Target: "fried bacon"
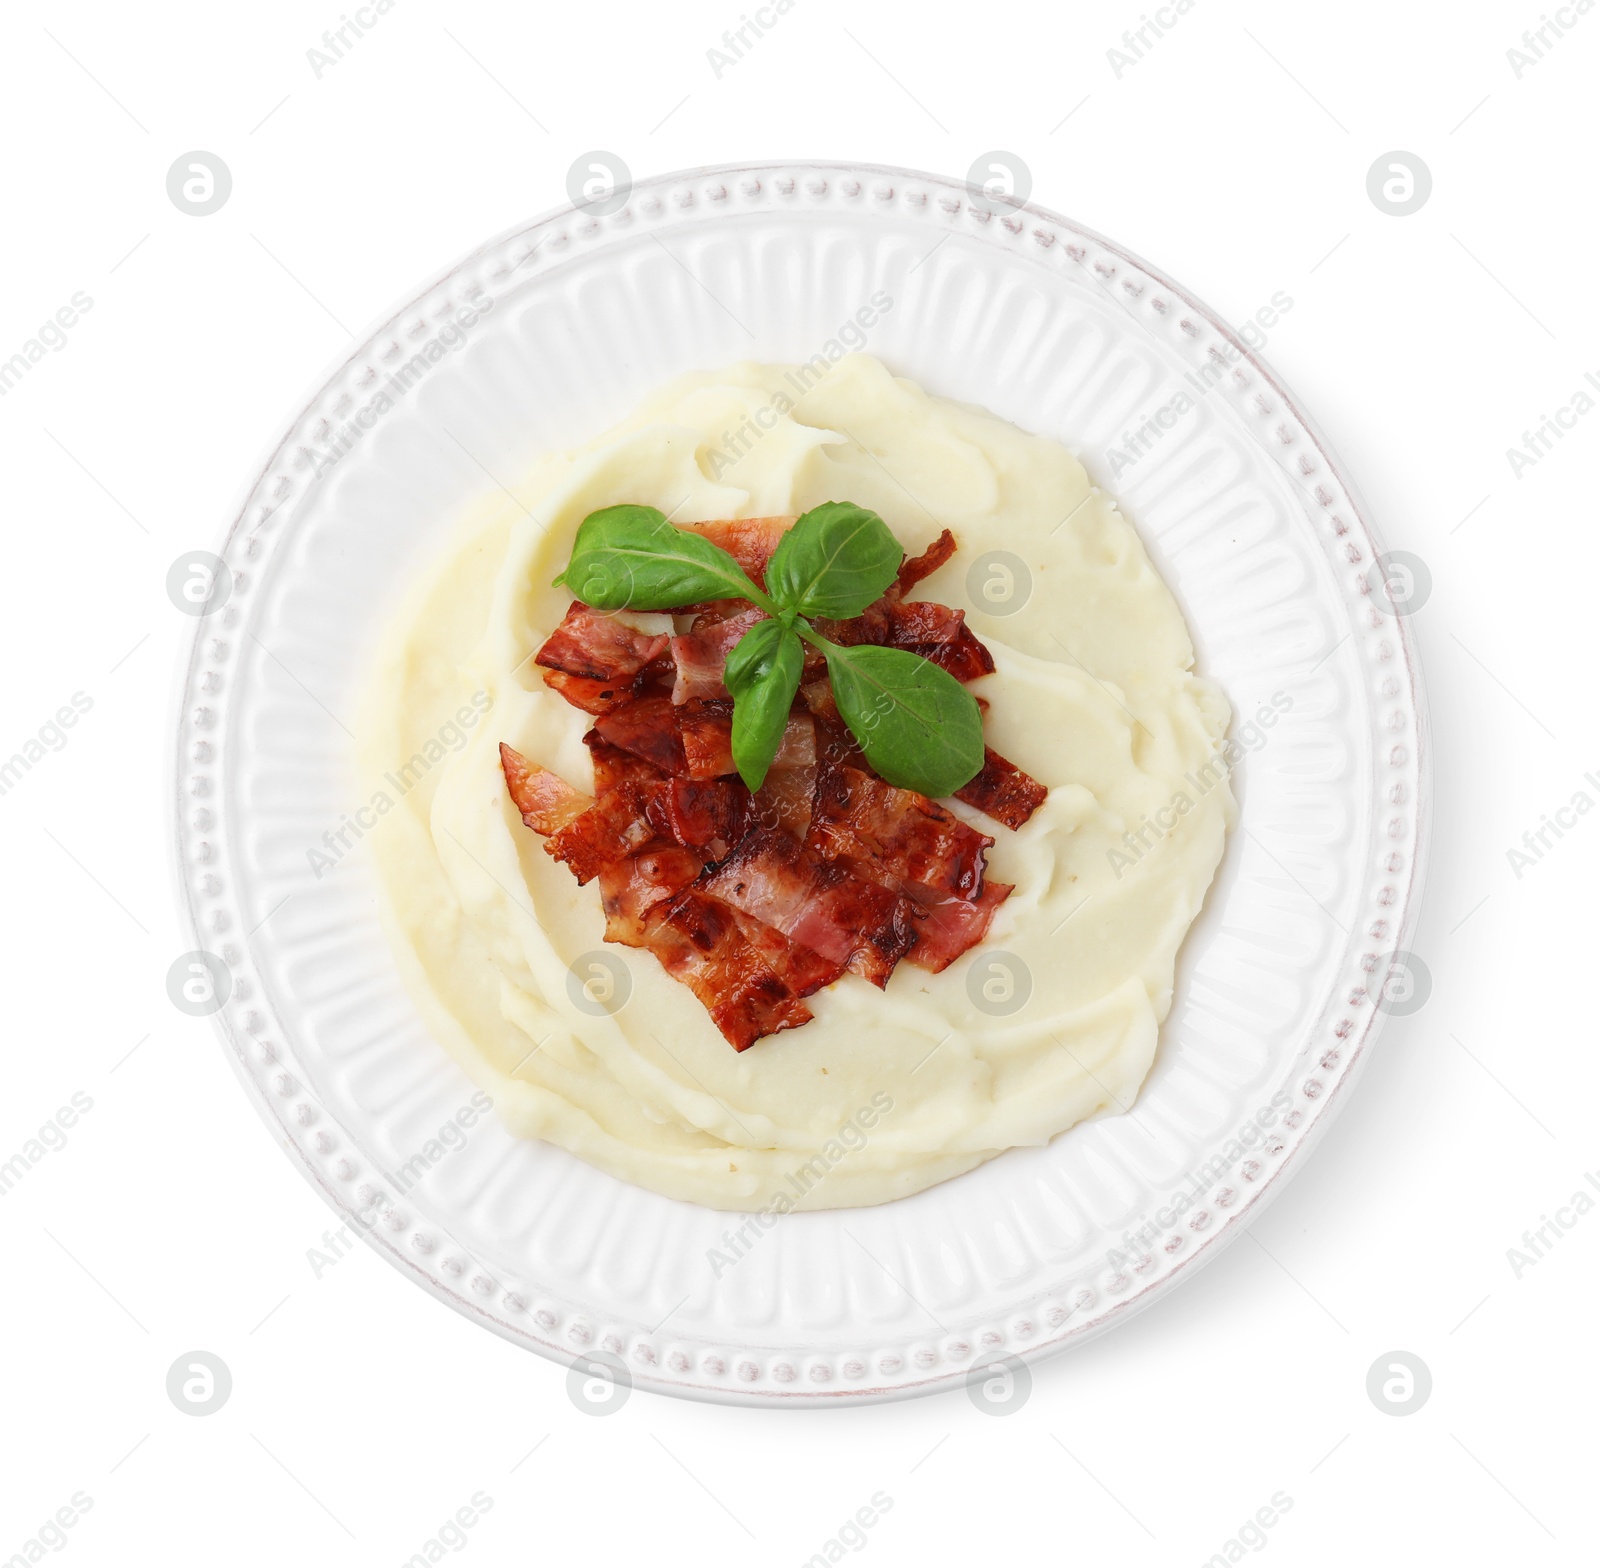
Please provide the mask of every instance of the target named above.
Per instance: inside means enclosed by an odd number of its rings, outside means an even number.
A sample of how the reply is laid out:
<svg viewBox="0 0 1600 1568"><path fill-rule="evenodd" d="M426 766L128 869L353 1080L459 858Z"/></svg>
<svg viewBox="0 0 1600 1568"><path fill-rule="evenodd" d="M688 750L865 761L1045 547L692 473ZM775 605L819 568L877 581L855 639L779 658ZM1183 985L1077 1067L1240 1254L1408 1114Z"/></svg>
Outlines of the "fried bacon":
<svg viewBox="0 0 1600 1568"><path fill-rule="evenodd" d="M691 884L703 869L704 858L692 850L675 845L653 844L637 853L610 861L598 875L603 910L607 919L605 940L635 947L649 947L647 919L652 910Z"/></svg>
<svg viewBox="0 0 1600 1568"><path fill-rule="evenodd" d="M816 620L816 629L829 640L848 646L867 644L903 649L925 657L965 683L993 672L996 666L988 649L966 625L964 611L930 601L906 601L899 598L894 585L889 593L852 619L842 621Z"/></svg>
<svg viewBox="0 0 1600 1568"><path fill-rule="evenodd" d="M845 971L844 966L827 958L740 911L733 910L741 931L767 965L790 989L796 996L805 997L838 979Z"/></svg>
<svg viewBox="0 0 1600 1568"><path fill-rule="evenodd" d="M916 944L906 957L912 965L937 973L985 938L996 909L1014 889L1010 884L986 881L976 900L949 899L919 907Z"/></svg>
<svg viewBox="0 0 1600 1568"><path fill-rule="evenodd" d="M761 789L751 798L748 819L749 825L780 829L803 841L810 824L817 773L816 765L770 769Z"/></svg>
<svg viewBox="0 0 1600 1568"><path fill-rule="evenodd" d="M693 990L729 1043L741 1052L761 1037L808 1023L815 1014L766 963L760 951L743 935L736 911L690 887L662 906L649 923L646 944L670 975Z"/></svg>
<svg viewBox="0 0 1600 1568"><path fill-rule="evenodd" d="M656 695L634 698L597 718L594 729L603 739L651 764L663 773L684 776L688 773L684 743L680 733L677 712L669 697Z"/></svg>
<svg viewBox="0 0 1600 1568"><path fill-rule="evenodd" d="M702 781L717 780L736 771L731 749L733 700L692 698L680 706L660 693L628 699L597 718L593 731L606 743L651 765L662 774ZM810 714L798 710L790 715L771 767L779 770L813 765L817 759L815 728Z"/></svg>
<svg viewBox="0 0 1600 1568"><path fill-rule="evenodd" d="M735 768L731 747L733 702L729 699L693 699L677 711L688 776L695 778L711 779L733 772Z"/></svg>
<svg viewBox="0 0 1600 1568"><path fill-rule="evenodd" d="M723 679L727 655L763 612L741 599L725 599L676 609L677 633L667 615L605 614L576 602L535 656L550 689L594 718L584 738L594 765L592 798L503 743L500 760L509 796L526 824L583 885L597 880L609 941L647 951L701 1000L721 1033L738 1050L814 1017L805 999L849 972L883 987L900 960L937 973L983 939L1011 886L985 879L985 858L995 841L932 800L879 779L839 713L823 661L809 645L801 690L762 788L752 795L737 774L731 751L733 703ZM955 538L947 529L920 555L905 559L886 593L856 618L816 626L840 643L906 648L968 681L993 671L995 662L957 608L905 597L953 557ZM1045 797L1046 788L988 747L983 768L956 796L1012 830L1025 823ZM791 519L779 517L679 525L726 548L758 585Z"/></svg>
<svg viewBox="0 0 1600 1568"><path fill-rule="evenodd" d="M563 620L535 655L535 663L541 667L590 680L606 682L630 682L651 661L667 650L668 636L663 632L646 633L621 614L603 612L575 600Z"/></svg>
<svg viewBox="0 0 1600 1568"><path fill-rule="evenodd" d="M680 705L692 698L727 698L729 694L723 680L723 673L728 655L750 627L767 615L757 607L736 600L740 607L728 615L702 614L688 633L672 637L670 646L676 672L671 700Z"/></svg>
<svg viewBox="0 0 1600 1568"><path fill-rule="evenodd" d="M876 880L891 879L919 885L935 898L975 899L983 884L985 853L995 843L922 794L894 787L858 769L827 767L820 774L805 846L822 859L864 862L883 874Z"/></svg>
<svg viewBox="0 0 1600 1568"><path fill-rule="evenodd" d="M603 797L610 791L627 782L646 784L660 780L660 772L642 759L609 743L592 728L583 738L591 754L594 776L594 789L597 797Z"/></svg>
<svg viewBox="0 0 1600 1568"><path fill-rule="evenodd" d="M983 767L971 781L956 792L955 798L982 811L1013 830L1020 828L1046 798L1048 790L1025 772L989 747L985 745Z"/></svg>
<svg viewBox="0 0 1600 1568"><path fill-rule="evenodd" d="M681 711L680 723L689 776L696 779L716 778L735 770L732 748L732 700L711 700L688 703ZM810 714L796 711L790 714L771 765L773 771L813 766L817 760L815 730Z"/></svg>
<svg viewBox="0 0 1600 1568"><path fill-rule="evenodd" d="M603 714L634 693L635 681L626 681L606 680L573 675L563 671L545 670L543 677L545 683L572 705L592 714Z"/></svg>
<svg viewBox="0 0 1600 1568"><path fill-rule="evenodd" d="M721 859L746 833L751 806L751 795L739 778L707 780L671 779L664 782L649 803L648 815L661 836L681 846L707 850L709 858Z"/></svg>
<svg viewBox="0 0 1600 1568"><path fill-rule="evenodd" d="M501 763L509 794L527 826L544 835L556 833L593 805L593 800L575 789L551 771L534 765L507 744L500 745Z"/></svg>
<svg viewBox="0 0 1600 1568"><path fill-rule="evenodd" d="M805 847L785 833L758 829L747 836L723 862L702 872L699 887L757 920L879 986L884 986L896 962L908 952L915 939L910 901L876 884L864 882L807 854Z"/></svg>
<svg viewBox="0 0 1600 1568"><path fill-rule="evenodd" d="M885 608L887 627L885 645L917 653L943 668L964 683L994 672L996 666L989 650L966 625L964 612L928 601L891 601Z"/></svg>
<svg viewBox="0 0 1600 1568"><path fill-rule="evenodd" d="M629 781L601 795L594 805L546 839L546 852L567 865L582 886L595 878L614 860L632 854L655 837L648 815L649 802L656 785Z"/></svg>
<svg viewBox="0 0 1600 1568"><path fill-rule="evenodd" d="M730 554L744 571L758 586L765 587L765 570L784 534L795 521L793 517L776 516L750 519L724 520L676 525L684 531L706 538Z"/></svg>
<svg viewBox="0 0 1600 1568"><path fill-rule="evenodd" d="M946 528L926 550L916 557L906 557L898 572L895 587L902 596L927 577L931 575L950 560L956 551L956 541L952 531Z"/></svg>

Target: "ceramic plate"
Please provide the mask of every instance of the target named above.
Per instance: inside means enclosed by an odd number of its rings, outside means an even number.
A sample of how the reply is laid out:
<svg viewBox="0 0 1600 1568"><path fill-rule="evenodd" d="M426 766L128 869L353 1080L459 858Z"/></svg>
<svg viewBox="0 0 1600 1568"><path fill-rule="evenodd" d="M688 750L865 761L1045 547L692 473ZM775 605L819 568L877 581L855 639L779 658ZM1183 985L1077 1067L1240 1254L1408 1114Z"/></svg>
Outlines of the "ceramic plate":
<svg viewBox="0 0 1600 1568"><path fill-rule="evenodd" d="M237 1072L283 1144L324 1197L410 1278L490 1329L564 1363L620 1362L637 1387L762 1404L868 1400L935 1390L1046 1355L1126 1319L1217 1254L1282 1183L1348 1090L1388 1010L1405 1007L1427 978L1404 953L1420 890L1427 801L1426 720L1402 561L1385 556L1351 484L1290 391L1213 312L1121 248L1044 209L998 204L958 181L877 166L774 165L666 175L591 210L563 209L485 244L426 287L333 370L275 443L226 532L216 592L200 600L176 718L175 835L182 898L196 938L187 1006L214 1012ZM933 393L974 403L1071 448L1130 516L1186 613L1203 671L1228 691L1245 754L1235 777L1241 815L1206 907L1181 955L1175 1004L1134 1114L1106 1117L883 1208L788 1216L727 1270L708 1261L738 1217L655 1196L479 1118L458 1149L439 1140L473 1093L467 1078L421 1026L386 946L360 832L349 729L357 680L382 616L472 499L514 480L535 453L588 440L676 374L749 358L795 362L827 349L876 290L892 297L864 347ZM1247 725L1276 695L1287 710L1271 731ZM308 850L341 846L318 876Z"/></svg>

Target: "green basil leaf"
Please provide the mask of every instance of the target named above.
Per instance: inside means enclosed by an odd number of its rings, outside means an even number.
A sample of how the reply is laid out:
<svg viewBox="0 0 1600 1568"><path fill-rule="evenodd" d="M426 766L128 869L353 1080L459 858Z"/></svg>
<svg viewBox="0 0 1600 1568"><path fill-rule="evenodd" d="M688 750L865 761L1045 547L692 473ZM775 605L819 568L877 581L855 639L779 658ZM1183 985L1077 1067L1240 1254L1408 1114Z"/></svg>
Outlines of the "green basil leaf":
<svg viewBox="0 0 1600 1568"><path fill-rule="evenodd" d="M565 584L580 601L603 610L660 611L712 598L739 597L768 602L730 554L701 536L674 527L657 508L636 505L618 505L592 512L578 528L571 561L554 583Z"/></svg>
<svg viewBox="0 0 1600 1568"><path fill-rule="evenodd" d="M978 774L985 760L981 716L975 697L944 669L910 651L867 645L848 647L824 645L835 703L873 768L890 784L937 798L951 795Z"/></svg>
<svg viewBox="0 0 1600 1568"><path fill-rule="evenodd" d="M857 615L882 594L894 580L905 552L877 513L849 502L827 502L803 514L782 538L765 573L768 591L780 605L804 615L841 619Z"/></svg>
<svg viewBox="0 0 1600 1568"><path fill-rule="evenodd" d="M779 747L802 674L803 650L798 634L777 620L757 621L732 649L726 661L724 681L734 698L731 750L740 775L752 792L761 788Z"/></svg>

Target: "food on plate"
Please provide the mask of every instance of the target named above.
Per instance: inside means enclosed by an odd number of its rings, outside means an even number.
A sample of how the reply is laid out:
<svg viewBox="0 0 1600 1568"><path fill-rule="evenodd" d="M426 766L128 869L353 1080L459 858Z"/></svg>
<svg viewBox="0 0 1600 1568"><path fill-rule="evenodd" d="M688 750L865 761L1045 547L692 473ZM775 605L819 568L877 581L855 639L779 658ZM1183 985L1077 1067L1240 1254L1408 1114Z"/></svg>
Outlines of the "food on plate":
<svg viewBox="0 0 1600 1568"><path fill-rule="evenodd" d="M587 446L534 460L525 480L466 517L397 610L360 711L362 771L392 798L368 836L397 960L432 1032L494 1099L504 1124L654 1191L721 1208L771 1212L885 1202L1134 1102L1171 1003L1176 956L1220 860L1233 807L1222 750L1229 707L1195 664L1184 618L1132 527L1062 445L927 393L862 355L829 368L744 365L682 377Z"/></svg>
<svg viewBox="0 0 1600 1568"><path fill-rule="evenodd" d="M597 719L582 739L593 755L594 799L502 742L501 767L522 820L583 885L598 878L608 941L646 951L696 995L735 1050L814 1018L804 999L850 972L883 989L901 958L937 974L982 939L1010 886L985 879L985 852L995 842L930 798L949 794L989 811L1013 831L1047 798L1045 788L983 743L980 707L959 681L994 672L994 661L957 609L904 595L955 553L949 529L911 560L876 513L850 503L827 502L800 517L673 525L655 508L619 504L590 514L578 531L572 559L559 579L578 596L535 658L549 687Z"/></svg>

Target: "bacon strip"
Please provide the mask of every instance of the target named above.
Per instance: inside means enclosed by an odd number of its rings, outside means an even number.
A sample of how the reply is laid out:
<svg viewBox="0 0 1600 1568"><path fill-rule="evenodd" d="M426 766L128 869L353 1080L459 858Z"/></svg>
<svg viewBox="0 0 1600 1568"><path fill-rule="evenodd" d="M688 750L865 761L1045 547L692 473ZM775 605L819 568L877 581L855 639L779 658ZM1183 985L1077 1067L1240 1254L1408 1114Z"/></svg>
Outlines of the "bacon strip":
<svg viewBox="0 0 1600 1568"><path fill-rule="evenodd" d="M736 778L711 780L673 779L664 782L648 804L649 818L660 834L678 845L706 850L708 858L720 859L744 836L751 807L751 796L741 780Z"/></svg>
<svg viewBox="0 0 1600 1568"><path fill-rule="evenodd" d="M751 798L747 826L782 830L802 842L810 825L817 772L815 764L770 769L761 789Z"/></svg>
<svg viewBox="0 0 1600 1568"><path fill-rule="evenodd" d="M691 778L713 779L736 771L731 749L733 702L729 699L692 700L678 710L678 720L685 757L685 770Z"/></svg>
<svg viewBox="0 0 1600 1568"><path fill-rule="evenodd" d="M688 772L683 738L680 734L677 714L671 699L661 696L648 696L632 699L596 719L594 729L604 740L647 761L664 773L683 776Z"/></svg>
<svg viewBox="0 0 1600 1568"><path fill-rule="evenodd" d="M946 527L930 546L918 556L905 558L899 570L895 586L900 596L906 594L919 583L943 566L955 554L956 542L953 532Z"/></svg>
<svg viewBox="0 0 1600 1568"><path fill-rule="evenodd" d="M816 629L830 640L848 646L866 644L899 648L918 654L943 667L963 683L994 671L995 665L988 648L966 627L964 611L930 601L901 601L894 587L859 616L842 622L817 618Z"/></svg>
<svg viewBox="0 0 1600 1568"><path fill-rule="evenodd" d="M690 885L700 873L705 863L702 856L689 849L671 845L652 845L634 855L611 861L598 873L603 910L607 918L605 940L635 947L649 947L647 919L651 911Z"/></svg>
<svg viewBox="0 0 1600 1568"><path fill-rule="evenodd" d="M650 662L667 650L668 636L642 632L616 614L603 612L575 600L564 618L535 656L536 665L586 679L604 682L629 682Z"/></svg>
<svg viewBox="0 0 1600 1568"><path fill-rule="evenodd" d="M932 972L939 972L986 937L996 909L1014 889L1010 884L986 881L976 900L949 899L919 908L916 944L907 956L909 963Z"/></svg>
<svg viewBox="0 0 1600 1568"><path fill-rule="evenodd" d="M676 670L672 698L676 705L694 698L726 698L730 695L724 683L723 674L728 655L750 627L767 615L756 606L745 605L726 617L700 615L689 633L673 637L669 646Z"/></svg>
<svg viewBox="0 0 1600 1568"><path fill-rule="evenodd" d="M688 775L696 779L711 779L734 773L736 769L731 747L733 705L731 700L716 701L692 701L680 711L680 728ZM813 766L817 757L815 729L810 714L791 712L770 768L775 771Z"/></svg>
<svg viewBox="0 0 1600 1568"><path fill-rule="evenodd" d="M765 587L765 570L784 534L795 521L794 517L773 516L753 519L723 520L675 525L685 532L700 535L729 553L758 586Z"/></svg>
<svg viewBox="0 0 1600 1568"><path fill-rule="evenodd" d="M633 694L635 682L626 680L605 680L573 675L563 671L547 670L543 676L545 683L572 705L592 714L603 714Z"/></svg>
<svg viewBox="0 0 1600 1568"><path fill-rule="evenodd" d="M761 1037L808 1023L815 1014L765 962L760 951L744 936L734 911L690 887L660 907L649 920L646 944L670 975L690 988L706 1008L722 1034L736 1050L743 1051Z"/></svg>
<svg viewBox="0 0 1600 1568"><path fill-rule="evenodd" d="M977 832L941 806L917 792L896 788L856 768L825 768L819 779L806 846L825 860L861 861L875 869L875 880L904 881L928 889L934 898L976 899L983 885L985 856L995 839Z"/></svg>
<svg viewBox="0 0 1600 1568"><path fill-rule="evenodd" d="M630 781L644 783L656 781L661 777L660 772L643 759L608 742L594 728L584 736L584 743L590 750L594 770L596 795L601 796L622 783Z"/></svg>
<svg viewBox="0 0 1600 1568"><path fill-rule="evenodd" d="M598 876L614 861L626 857L647 844L655 837L648 813L651 794L657 786L630 781L603 794L592 807L546 839L545 849L553 858L569 867L581 886Z"/></svg>
<svg viewBox="0 0 1600 1568"><path fill-rule="evenodd" d="M499 748L502 768L509 794L527 826L544 835L552 834L563 828L593 805L593 800L568 784L553 772L530 763L524 756L504 743Z"/></svg>
<svg viewBox="0 0 1600 1568"><path fill-rule="evenodd" d="M965 624L965 612L929 601L896 602L886 605L888 632L885 645L917 653L945 669L959 681L967 682L993 672L996 668L991 652Z"/></svg>
<svg viewBox="0 0 1600 1568"><path fill-rule="evenodd" d="M726 1039L740 1051L763 1036L808 1022L813 1015L800 999L840 976L844 968L692 887L706 861L694 843L725 854L728 839L741 834L750 796L738 779L705 783L657 776L654 767L590 732L600 798L592 803L553 773L534 765L505 743L500 755L508 790L528 826L545 835L546 850L569 866L582 884L598 875L608 941L650 950L672 976L693 989ZM668 844L653 836L660 829L681 841Z"/></svg>
<svg viewBox="0 0 1600 1568"><path fill-rule="evenodd" d="M741 931L772 971L799 997L807 997L836 980L845 972L845 966L791 940L775 929L738 910L733 910Z"/></svg>
<svg viewBox="0 0 1600 1568"><path fill-rule="evenodd" d="M724 861L702 873L699 888L882 988L896 962L909 951L915 939L909 900L815 860L786 833L758 829L747 836Z"/></svg>
<svg viewBox="0 0 1600 1568"><path fill-rule="evenodd" d="M985 746L983 769L956 793L955 798L984 812L1012 830L1020 828L1047 797L1048 789L990 747Z"/></svg>

